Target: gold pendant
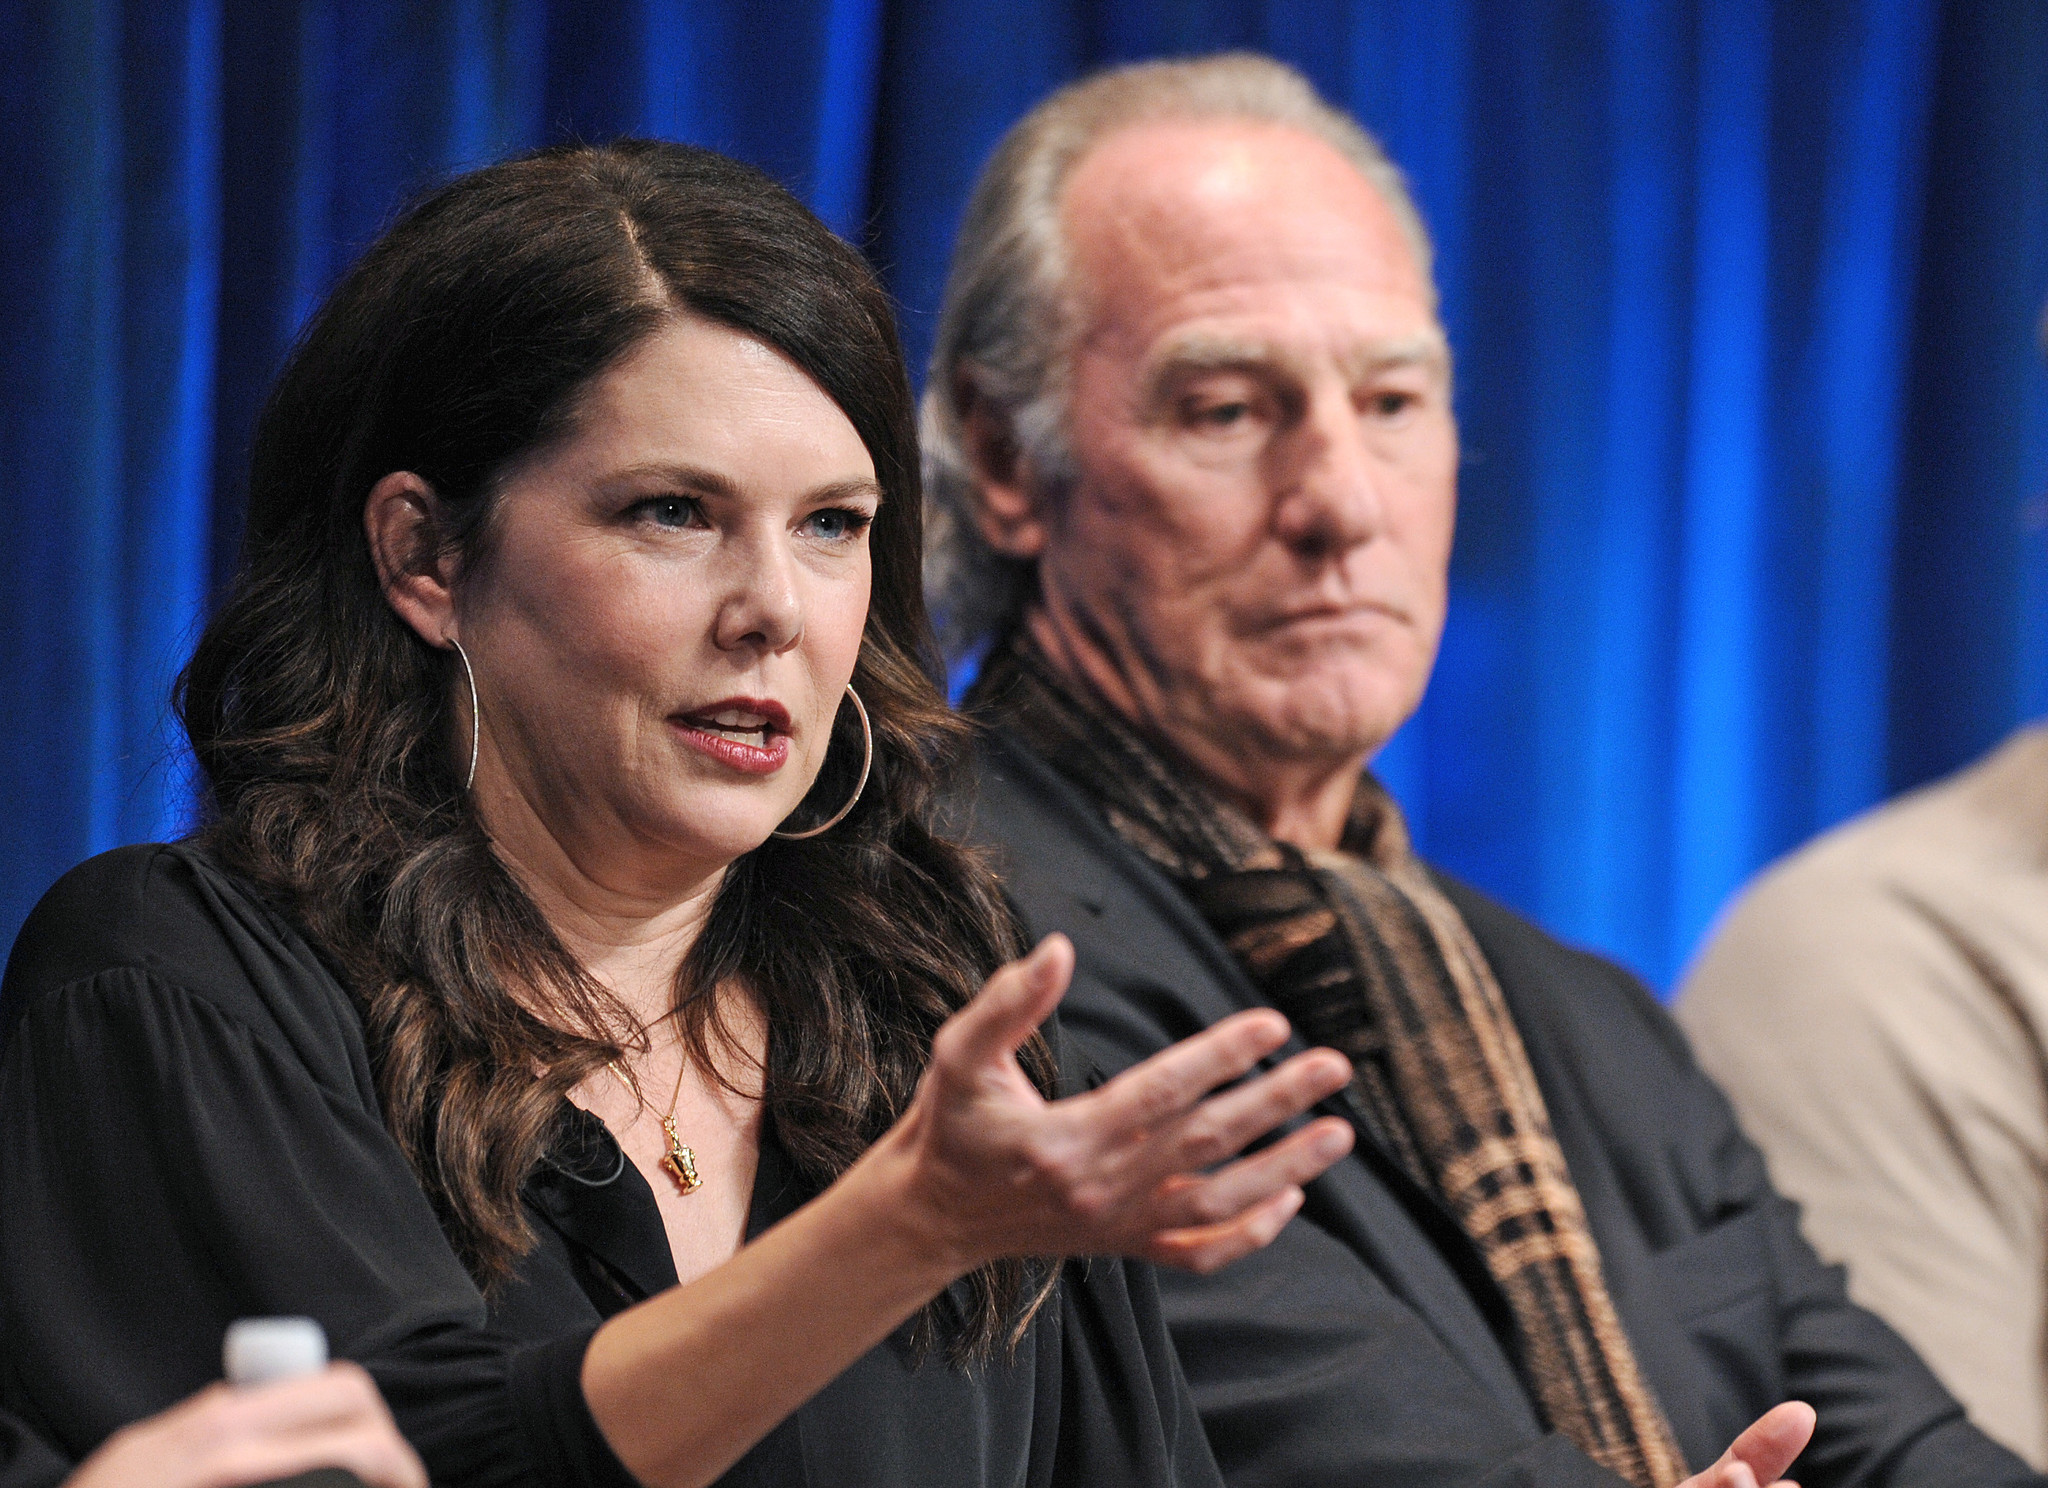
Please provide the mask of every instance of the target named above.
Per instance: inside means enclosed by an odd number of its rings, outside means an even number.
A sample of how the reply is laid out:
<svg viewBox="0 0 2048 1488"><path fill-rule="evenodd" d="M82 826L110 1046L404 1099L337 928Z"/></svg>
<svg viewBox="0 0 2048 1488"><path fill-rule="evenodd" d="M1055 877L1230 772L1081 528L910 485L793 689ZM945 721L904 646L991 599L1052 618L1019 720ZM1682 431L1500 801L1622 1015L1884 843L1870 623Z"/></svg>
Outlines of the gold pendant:
<svg viewBox="0 0 2048 1488"><path fill-rule="evenodd" d="M662 1124L668 1139L669 1150L661 1161L661 1166L667 1170L685 1195L693 1193L703 1184L697 1169L692 1149L680 1142L673 1117L663 1117Z"/></svg>

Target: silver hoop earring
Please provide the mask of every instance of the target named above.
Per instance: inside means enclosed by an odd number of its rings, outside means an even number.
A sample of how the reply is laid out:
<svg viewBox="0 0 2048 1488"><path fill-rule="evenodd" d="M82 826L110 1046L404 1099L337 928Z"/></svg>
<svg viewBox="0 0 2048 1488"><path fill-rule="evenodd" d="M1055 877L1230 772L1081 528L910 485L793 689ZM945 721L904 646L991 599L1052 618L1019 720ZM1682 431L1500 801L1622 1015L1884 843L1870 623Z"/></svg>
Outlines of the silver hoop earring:
<svg viewBox="0 0 2048 1488"><path fill-rule="evenodd" d="M787 840L805 840L820 835L843 820L859 801L869 777L873 761L873 745L871 725L865 707L850 682L846 686L847 697L853 702L860 724L863 738L864 756L859 776L851 797L829 818L813 828L793 832L778 830L772 832L771 836Z"/></svg>
<svg viewBox="0 0 2048 1488"><path fill-rule="evenodd" d="M470 692L472 708L471 717L472 753L463 789L466 794L472 787L479 757L480 733L480 712L473 669L467 656L459 641L449 636L449 643L456 651L462 663Z"/></svg>

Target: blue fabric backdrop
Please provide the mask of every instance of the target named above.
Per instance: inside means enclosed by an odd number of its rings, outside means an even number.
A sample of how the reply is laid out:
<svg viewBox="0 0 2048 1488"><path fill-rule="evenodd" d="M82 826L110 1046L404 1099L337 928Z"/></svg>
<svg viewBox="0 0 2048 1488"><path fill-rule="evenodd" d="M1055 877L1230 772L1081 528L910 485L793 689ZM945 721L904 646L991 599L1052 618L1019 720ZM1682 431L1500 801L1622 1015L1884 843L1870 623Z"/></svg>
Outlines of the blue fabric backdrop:
<svg viewBox="0 0 2048 1488"><path fill-rule="evenodd" d="M1292 60L1387 139L1437 233L1466 457L1452 618L1430 698L1380 762L1431 855L1523 908L1667 983L1725 894L1764 860L1847 813L1965 761L2048 701L2048 386L2033 335L2048 283L2048 9L2035 0L1007 0L618 0L9 0L0 7L0 456L8 534L0 564L0 944L53 876L93 850L178 831L190 804L164 694L233 556L246 441L261 391L305 311L405 194L447 170L564 135L646 131L716 145L775 171L871 253L899 297L914 362L928 344L950 236L971 175L1001 130L1042 92L1103 61L1249 45Z"/></svg>

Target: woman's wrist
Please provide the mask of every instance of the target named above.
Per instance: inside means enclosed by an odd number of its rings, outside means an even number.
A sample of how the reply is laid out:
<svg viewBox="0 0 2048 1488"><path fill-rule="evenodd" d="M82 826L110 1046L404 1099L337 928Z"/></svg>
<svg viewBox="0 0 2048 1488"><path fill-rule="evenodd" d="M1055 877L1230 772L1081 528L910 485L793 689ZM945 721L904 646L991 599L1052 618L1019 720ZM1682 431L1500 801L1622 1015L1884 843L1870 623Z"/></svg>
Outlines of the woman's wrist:
<svg viewBox="0 0 2048 1488"><path fill-rule="evenodd" d="M923 1288L926 1300L991 1257L978 1253L959 1223L958 1207L945 1202L942 1186L932 1182L923 1148L928 1112L916 1105L866 1152L838 1182L848 1219L879 1266L901 1275L912 1289Z"/></svg>

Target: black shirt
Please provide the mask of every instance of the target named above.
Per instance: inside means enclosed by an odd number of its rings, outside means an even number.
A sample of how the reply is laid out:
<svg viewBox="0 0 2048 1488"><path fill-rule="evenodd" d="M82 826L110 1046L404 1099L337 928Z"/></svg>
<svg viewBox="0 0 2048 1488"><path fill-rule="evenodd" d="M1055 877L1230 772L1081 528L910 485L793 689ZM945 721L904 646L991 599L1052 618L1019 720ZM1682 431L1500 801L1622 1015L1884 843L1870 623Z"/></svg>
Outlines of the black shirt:
<svg viewBox="0 0 2048 1488"><path fill-rule="evenodd" d="M595 1118L568 1108L564 1141L523 1192L540 1241L512 1283L487 1302L457 1259L382 1119L357 1006L297 928L195 846L123 848L85 863L58 882L22 929L0 991L0 1406L76 1462L121 1424L162 1409L218 1376L222 1330L240 1315L308 1314L325 1326L334 1352L368 1367L439 1487L631 1484L592 1421L579 1386L583 1350L601 1320L677 1280L652 1191ZM740 1460L727 1484L1214 1484L1219 1481L1161 1322L1152 1272L1139 1264L1100 1259L1066 1266L1057 1302L1040 1311L1017 1351L966 1373L911 1351L907 1328L866 1355ZM809 1199L767 1123L748 1224L749 1239Z"/></svg>
<svg viewBox="0 0 2048 1488"><path fill-rule="evenodd" d="M69 1466L13 1417L0 1411L0 1488L57 1488L68 1474Z"/></svg>

